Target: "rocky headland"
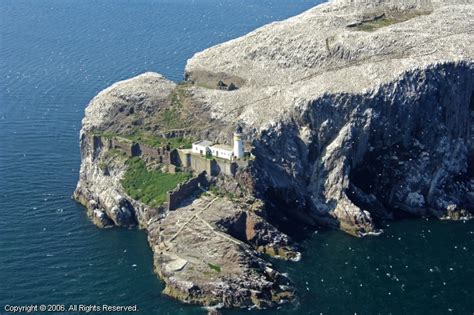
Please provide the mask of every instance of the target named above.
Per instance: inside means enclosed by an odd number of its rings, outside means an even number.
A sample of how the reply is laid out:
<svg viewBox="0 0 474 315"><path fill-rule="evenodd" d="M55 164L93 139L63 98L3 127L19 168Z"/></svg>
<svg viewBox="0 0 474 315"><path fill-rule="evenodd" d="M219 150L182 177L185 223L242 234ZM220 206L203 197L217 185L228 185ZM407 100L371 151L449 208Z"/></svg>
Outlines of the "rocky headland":
<svg viewBox="0 0 474 315"><path fill-rule="evenodd" d="M176 84L155 73L147 73L115 84L98 94L88 105L80 134L82 163L79 182L73 197L87 207L89 216L100 227L139 227L145 229L154 255L155 270L166 285L164 293L185 302L210 306L237 307L270 307L292 299L295 293L290 281L265 260L266 255L297 260L299 254L290 236L297 230L325 227L340 229L357 237L378 232L378 222L408 216L454 219L470 218L474 210L474 5L470 0L429 1L382 1L336 0L318 6L288 20L272 23L241 37L198 53L187 62L184 82ZM186 139L208 139L221 143L230 143L236 124L243 128L247 149L253 156L232 175L206 176L206 183L174 209L133 196L123 185L132 164L123 149L128 150L150 170L174 173L175 167L146 154L148 145L180 145Z"/></svg>

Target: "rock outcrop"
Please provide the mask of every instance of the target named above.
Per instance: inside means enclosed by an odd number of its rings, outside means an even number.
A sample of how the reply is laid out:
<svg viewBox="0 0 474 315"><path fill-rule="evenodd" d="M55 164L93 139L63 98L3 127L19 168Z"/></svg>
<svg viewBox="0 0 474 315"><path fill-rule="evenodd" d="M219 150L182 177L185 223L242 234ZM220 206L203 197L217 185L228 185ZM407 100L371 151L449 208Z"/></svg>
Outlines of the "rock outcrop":
<svg viewBox="0 0 474 315"><path fill-rule="evenodd" d="M474 5L470 0L431 1L397 0L376 2L337 0L319 6L287 20L270 24L241 37L198 53L187 62L184 84L177 85L152 72L115 84L95 97L87 108L81 132L81 174L74 196L88 208L89 214L97 226L139 226L147 231L156 271L166 284L165 293L186 302L206 305L270 307L293 297L290 281L269 265L259 253L297 260L298 255L289 237L280 231L322 225L341 229L353 235L363 235L377 231L377 219L391 219L406 215L461 219L469 218L474 211ZM127 168L124 155L110 153L103 134L150 134L160 137L192 136L228 143L237 122L243 127L248 149L255 157L232 178L224 177L211 179L223 194L206 193L193 198L174 211L150 207L128 197L119 183Z"/></svg>
<svg viewBox="0 0 474 315"><path fill-rule="evenodd" d="M271 307L294 298L294 291L289 280L259 256L259 252L284 259L298 259L299 254L293 246L290 238L266 221L264 217L264 205L257 199L248 196L244 199L232 201L224 196L207 193L200 196L189 196L189 201L174 211L168 211L163 207L153 208L131 198L123 189L121 181L127 169L126 153L110 147L110 141L104 134L125 132L132 127L142 126L146 128L148 124L134 123L138 119L145 121L156 118L160 111L169 106L170 96L176 88L175 84L154 73L147 73L135 78L118 83L100 93L88 106L81 131L81 165L80 178L73 197L86 207L93 222L100 227L128 227L139 226L147 231L149 244L154 253L154 263L156 272L165 283L164 293L187 303L226 307Z"/></svg>
<svg viewBox="0 0 474 315"><path fill-rule="evenodd" d="M247 35L200 52L187 62L186 79L197 84L222 76L239 78L242 83L238 90L231 92L194 88L195 97L206 101L214 118L233 124L239 122L253 141L253 154L257 157L252 169L255 189L259 197L278 204L281 215L302 219L310 224L324 224L340 228L353 234L366 233L374 230L373 217L391 218L403 212L418 216L430 215L443 216L449 207L473 211L474 103L474 40L474 7L472 1L452 1L336 1L321 5L293 18L265 26Z"/></svg>
<svg viewBox="0 0 474 315"><path fill-rule="evenodd" d="M253 248L259 249L258 241L268 248L290 249L288 238L267 223L267 228L250 227L262 234L245 237L250 233L256 233L231 224L236 217L244 216L264 221L258 214L259 202L236 204L232 201L209 194L201 197L188 205L170 213L160 222L156 221L148 226L149 244L158 244L153 248L156 271L166 283L165 293L180 300L190 303L206 305L220 305L224 307L240 307L245 306L270 307L293 298L293 290L288 279L277 271L268 263L258 256ZM285 255L296 257L296 253L291 248Z"/></svg>
<svg viewBox="0 0 474 315"><path fill-rule="evenodd" d="M130 227L140 224L146 228L146 222L152 217L161 215L159 209L150 209L137 201L127 197L122 188L120 181L126 169L125 157L121 155L108 156L106 141L95 133L95 131L119 132L124 133L131 130L137 125L137 121L143 121L159 111L161 107L165 107L167 98L176 85L172 82L155 73L146 73L133 79L119 82L99 93L90 103L86 110L80 135L81 151L81 166L79 180L73 197L87 207L89 216L98 226L105 227L113 226Z"/></svg>

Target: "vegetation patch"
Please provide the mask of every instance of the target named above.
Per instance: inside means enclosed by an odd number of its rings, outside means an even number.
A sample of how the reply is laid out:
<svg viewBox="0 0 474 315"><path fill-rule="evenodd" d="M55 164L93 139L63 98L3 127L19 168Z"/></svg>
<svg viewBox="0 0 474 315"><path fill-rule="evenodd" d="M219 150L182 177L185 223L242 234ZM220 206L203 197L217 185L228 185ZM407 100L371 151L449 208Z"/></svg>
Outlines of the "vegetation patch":
<svg viewBox="0 0 474 315"><path fill-rule="evenodd" d="M398 23L404 22L418 16L427 15L432 12L426 11L411 11L409 12L393 12L387 15L383 13L381 16L372 18L373 19L364 20L356 24L349 26L350 27L355 27L355 29L361 31L372 32L384 27L386 27Z"/></svg>
<svg viewBox="0 0 474 315"><path fill-rule="evenodd" d="M219 265L211 264L213 263L208 263L209 268L210 268L215 271L217 272L221 272L221 267Z"/></svg>
<svg viewBox="0 0 474 315"><path fill-rule="evenodd" d="M138 143L142 143L156 148L165 146L170 144L171 149L177 148L181 148L186 149L191 148L193 140L192 138L184 137L180 137L168 138L158 137L150 134L139 132L138 131L129 135L123 136L127 139Z"/></svg>
<svg viewBox="0 0 474 315"><path fill-rule="evenodd" d="M187 128L190 122L185 119L185 115L183 113L189 102L189 96L187 91L189 84L185 82L178 84L171 94L170 93L169 105L166 109L160 110L154 118L154 122L159 125L162 130L172 130Z"/></svg>
<svg viewBox="0 0 474 315"><path fill-rule="evenodd" d="M103 171L107 169L117 161L122 161L120 162L126 161L127 157L126 153L119 149L109 149L104 152L98 164L99 168Z"/></svg>
<svg viewBox="0 0 474 315"><path fill-rule="evenodd" d="M218 187L214 184L210 186L209 189L210 192L215 195L220 195L220 191Z"/></svg>
<svg viewBox="0 0 474 315"><path fill-rule="evenodd" d="M211 85L210 83L200 82L201 83L197 83L196 85L202 88L209 89L217 89L216 87Z"/></svg>
<svg viewBox="0 0 474 315"><path fill-rule="evenodd" d="M215 196L222 197L224 197L230 200L235 201L233 200L238 200L238 196L234 193L228 191L224 191L220 189L214 184L209 187L208 191ZM242 188L240 188L241 190L242 192Z"/></svg>
<svg viewBox="0 0 474 315"><path fill-rule="evenodd" d="M127 160L128 169L121 183L127 194L132 198L140 201L152 207L157 207L163 204L166 200L167 191L174 189L178 184L187 180L191 177L191 174L182 172L174 174L166 173L154 170L148 170L144 162L139 157L134 157Z"/></svg>
<svg viewBox="0 0 474 315"><path fill-rule="evenodd" d="M187 89L191 86L188 82L182 81L183 82L179 82L174 90L171 94L171 105L179 108L183 107L183 102L187 97Z"/></svg>
<svg viewBox="0 0 474 315"><path fill-rule="evenodd" d="M98 131L94 131L93 134L107 139L120 138L139 143L147 145L151 147L157 148L169 145L171 149L178 148L189 149L192 147L193 139L189 137L178 137L168 138L158 137L152 134L136 131L130 134L124 135L110 132Z"/></svg>
<svg viewBox="0 0 474 315"><path fill-rule="evenodd" d="M109 160L118 158L122 159L126 158L126 153L119 149L110 149L106 151L105 150L103 158L106 160Z"/></svg>
<svg viewBox="0 0 474 315"><path fill-rule="evenodd" d="M100 161L98 165L99 169L101 169L103 171L104 171L108 168L108 164L105 162L101 161L101 163Z"/></svg>
<svg viewBox="0 0 474 315"><path fill-rule="evenodd" d="M369 22L365 22L358 26L357 29L361 31L362 31L372 32L380 28L389 26L390 25L395 24L399 22L401 22L396 19L392 18L383 18L378 20Z"/></svg>
<svg viewBox="0 0 474 315"><path fill-rule="evenodd" d="M178 129L184 127L182 124L182 120L180 112L176 108L173 107L165 109L161 115L161 122L163 126L167 129Z"/></svg>
<svg viewBox="0 0 474 315"><path fill-rule="evenodd" d="M113 138L118 135L112 132L104 131L91 131L92 135L108 139L111 139Z"/></svg>

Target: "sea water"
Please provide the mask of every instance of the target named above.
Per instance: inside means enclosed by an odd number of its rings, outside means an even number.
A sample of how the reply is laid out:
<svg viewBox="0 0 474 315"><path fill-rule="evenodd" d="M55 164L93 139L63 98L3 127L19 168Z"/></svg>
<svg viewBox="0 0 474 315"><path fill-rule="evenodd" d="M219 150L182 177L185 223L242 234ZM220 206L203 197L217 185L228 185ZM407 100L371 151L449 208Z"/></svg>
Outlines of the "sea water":
<svg viewBox="0 0 474 315"><path fill-rule="evenodd" d="M175 81L182 80L186 60L195 53L215 44L240 36L262 25L298 14L320 2L316 0L18 0L0 0L0 314L5 306L31 304L136 305L143 314L205 314L202 308L184 305L162 295L163 286L153 272L152 254L143 231L120 229L99 230L88 220L84 209L70 198L77 182L80 163L79 132L85 106L94 95L114 82L148 71L156 71ZM356 239L337 231L318 232L301 244L303 255L300 263L273 261L278 269L287 273L297 288L298 301L279 310L260 312L267 314L424 314L469 314L473 312L473 223L414 220L405 220L387 226L382 236ZM230 314L240 314L248 311L234 310Z"/></svg>

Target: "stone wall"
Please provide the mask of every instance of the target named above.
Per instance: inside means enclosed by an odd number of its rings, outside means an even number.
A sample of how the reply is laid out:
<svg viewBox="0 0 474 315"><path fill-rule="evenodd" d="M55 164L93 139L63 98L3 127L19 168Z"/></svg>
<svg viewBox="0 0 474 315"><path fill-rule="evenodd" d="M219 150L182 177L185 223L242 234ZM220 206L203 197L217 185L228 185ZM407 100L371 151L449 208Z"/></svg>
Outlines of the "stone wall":
<svg viewBox="0 0 474 315"><path fill-rule="evenodd" d="M119 149L125 152L129 157L140 156L149 157L155 159L161 163L170 164L173 151L177 150L170 150L166 147L155 148L145 144L137 143L131 141L123 138L117 138L117 137L110 139L98 137L94 136L94 139L97 138L102 142L107 143L108 149Z"/></svg>
<svg viewBox="0 0 474 315"><path fill-rule="evenodd" d="M158 162L168 164L170 163L170 151L168 148L164 147L156 148L143 144L139 144L140 149L142 157L143 156L150 157L157 160Z"/></svg>
<svg viewBox="0 0 474 315"><path fill-rule="evenodd" d="M207 159L203 157L197 155L191 154L191 158L190 162L191 162L190 168L199 173L204 171L208 173L211 176L216 176L215 172L213 172L211 164L212 160Z"/></svg>
<svg viewBox="0 0 474 315"><path fill-rule="evenodd" d="M185 182L180 184L173 190L167 192L167 200L168 208L170 211L178 208L182 201L190 197L192 193L196 191L200 185L204 187L207 186L208 182L206 176L206 172L203 171L197 176Z"/></svg>
<svg viewBox="0 0 474 315"><path fill-rule="evenodd" d="M233 161L222 159L216 158L212 160L200 155L182 151L181 150L177 150L176 160L172 160L172 164L186 168L190 168L196 172L200 173L204 171L211 176L216 176L220 174L230 176L234 176L236 172L239 167L243 167L248 163L245 161Z"/></svg>
<svg viewBox="0 0 474 315"><path fill-rule="evenodd" d="M185 151L175 149L171 150L167 147L155 148L144 144L136 143L126 139L120 138L105 139L98 137L94 137L94 141L99 147L105 140L109 149L119 149L125 152L129 157L138 156L150 157L161 163L169 165L173 165L178 167L189 168L198 173L205 172L211 176L216 176L220 174L231 176L235 176L237 169L247 164L245 161L232 161L218 158L212 159Z"/></svg>
<svg viewBox="0 0 474 315"><path fill-rule="evenodd" d="M140 148L138 144L134 143L131 141L125 139L111 138L113 139L108 139L109 147L109 149L119 149L125 152L129 157L136 156L140 155Z"/></svg>
<svg viewBox="0 0 474 315"><path fill-rule="evenodd" d="M222 174L229 176L234 176L238 168L237 162L220 159L216 159L212 161L214 162L212 168L213 173Z"/></svg>

